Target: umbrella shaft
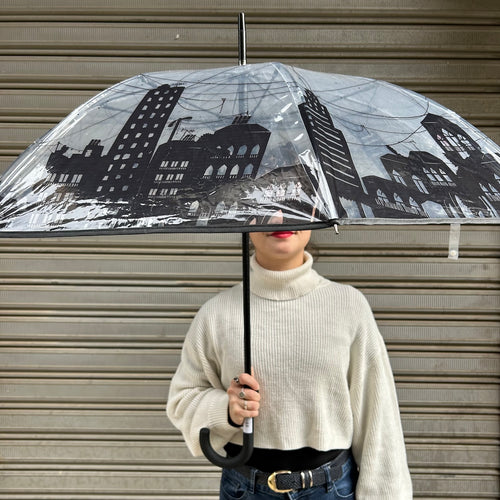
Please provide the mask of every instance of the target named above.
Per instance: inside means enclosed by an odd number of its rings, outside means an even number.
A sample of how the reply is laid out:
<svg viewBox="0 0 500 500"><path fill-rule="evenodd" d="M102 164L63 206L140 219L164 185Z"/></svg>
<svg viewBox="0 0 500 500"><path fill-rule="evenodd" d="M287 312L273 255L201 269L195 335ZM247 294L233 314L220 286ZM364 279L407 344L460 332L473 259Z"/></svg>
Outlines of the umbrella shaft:
<svg viewBox="0 0 500 500"><path fill-rule="evenodd" d="M243 306L244 328L244 372L251 374L251 329L250 306L250 261L249 238L249 233L245 231L242 235L242 249L243 281Z"/></svg>

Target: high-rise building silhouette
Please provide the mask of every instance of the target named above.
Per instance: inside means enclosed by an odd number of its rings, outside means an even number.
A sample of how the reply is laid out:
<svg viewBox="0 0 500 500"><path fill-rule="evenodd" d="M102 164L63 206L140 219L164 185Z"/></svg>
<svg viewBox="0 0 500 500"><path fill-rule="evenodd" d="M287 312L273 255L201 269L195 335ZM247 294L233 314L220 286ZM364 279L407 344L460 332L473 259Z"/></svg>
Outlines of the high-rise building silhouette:
<svg viewBox="0 0 500 500"><path fill-rule="evenodd" d="M354 200L359 206L359 197L363 190L362 184L353 162L350 151L342 131L336 128L333 123L332 118L328 110L311 90L305 89L305 102L298 106L307 129L316 155L321 165L331 192L341 197ZM339 204L336 208L340 216L344 210Z"/></svg>
<svg viewBox="0 0 500 500"><path fill-rule="evenodd" d="M150 163L168 120L185 87L165 85L149 90L130 116L113 143L107 155L96 189L97 195L114 200L127 199L136 195L141 189L141 180Z"/></svg>

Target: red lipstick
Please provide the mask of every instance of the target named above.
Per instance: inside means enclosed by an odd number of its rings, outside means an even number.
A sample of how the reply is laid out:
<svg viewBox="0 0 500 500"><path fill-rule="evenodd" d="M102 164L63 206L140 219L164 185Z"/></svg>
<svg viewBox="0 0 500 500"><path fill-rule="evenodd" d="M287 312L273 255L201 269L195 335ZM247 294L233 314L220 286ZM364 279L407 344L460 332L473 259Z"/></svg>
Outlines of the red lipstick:
<svg viewBox="0 0 500 500"><path fill-rule="evenodd" d="M292 231L279 231L271 233L273 234L270 235L277 238L283 239L287 238L293 235L295 233Z"/></svg>

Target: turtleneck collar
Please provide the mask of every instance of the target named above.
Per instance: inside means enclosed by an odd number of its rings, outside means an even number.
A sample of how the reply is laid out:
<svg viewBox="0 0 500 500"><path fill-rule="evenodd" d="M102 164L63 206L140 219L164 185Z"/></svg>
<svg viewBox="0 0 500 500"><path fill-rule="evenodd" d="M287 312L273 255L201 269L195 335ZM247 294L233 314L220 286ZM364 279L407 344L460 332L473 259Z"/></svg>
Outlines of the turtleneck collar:
<svg viewBox="0 0 500 500"><path fill-rule="evenodd" d="M320 276L312 267L313 263L313 257L307 252L305 252L305 262L300 267L285 271L274 271L266 269L259 265L256 260L255 255L251 256L250 265L252 271L250 281L251 292L263 298L273 300L292 300L307 294L321 284L325 279Z"/></svg>

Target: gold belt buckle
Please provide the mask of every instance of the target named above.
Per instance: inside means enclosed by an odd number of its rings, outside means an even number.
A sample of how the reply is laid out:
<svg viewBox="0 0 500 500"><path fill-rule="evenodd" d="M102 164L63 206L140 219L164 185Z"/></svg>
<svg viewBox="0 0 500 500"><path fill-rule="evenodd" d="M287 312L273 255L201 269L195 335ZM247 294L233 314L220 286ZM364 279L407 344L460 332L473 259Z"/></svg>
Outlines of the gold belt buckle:
<svg viewBox="0 0 500 500"><path fill-rule="evenodd" d="M276 481L276 475L279 474L292 474L292 472L290 471L285 470L281 470L279 471L273 472L268 478L268 484L269 488L275 492L280 493L287 493L293 491L293 488L289 489L283 489L281 490L277 488Z"/></svg>

